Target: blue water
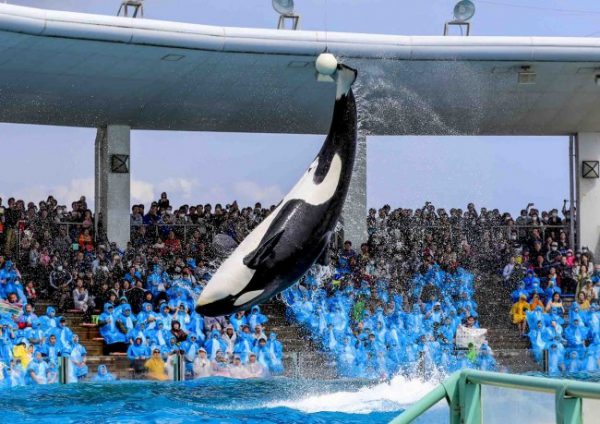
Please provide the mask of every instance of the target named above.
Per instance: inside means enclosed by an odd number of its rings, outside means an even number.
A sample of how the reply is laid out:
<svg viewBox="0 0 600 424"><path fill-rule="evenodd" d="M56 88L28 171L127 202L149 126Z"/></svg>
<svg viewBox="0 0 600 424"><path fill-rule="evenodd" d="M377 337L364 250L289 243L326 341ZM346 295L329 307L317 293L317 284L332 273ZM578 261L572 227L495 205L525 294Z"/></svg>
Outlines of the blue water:
<svg viewBox="0 0 600 424"><path fill-rule="evenodd" d="M158 422L181 423L386 423L403 410L398 401L389 400L399 393L391 393L397 388L388 384L371 386L364 382L297 380L282 378L259 381L210 378L181 383L165 382L120 382L108 384L85 383L62 386L50 386L28 387L5 390L0 397L1 422L28 423L141 423Z"/></svg>

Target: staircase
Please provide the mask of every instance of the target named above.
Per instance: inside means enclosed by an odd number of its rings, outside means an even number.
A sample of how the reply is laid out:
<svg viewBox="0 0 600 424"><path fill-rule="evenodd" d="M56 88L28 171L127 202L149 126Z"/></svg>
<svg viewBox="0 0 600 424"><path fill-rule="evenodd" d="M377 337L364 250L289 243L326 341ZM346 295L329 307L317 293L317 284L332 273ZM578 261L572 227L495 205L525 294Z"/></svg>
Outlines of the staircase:
<svg viewBox="0 0 600 424"><path fill-rule="evenodd" d="M270 318L266 326L265 333L268 335L271 331L276 333L279 341L283 344L285 375L298 378L317 379L331 379L336 377L337 373L335 365L315 344L307 331L303 329L297 324L288 323L285 317L285 305L279 301L273 299L267 303L261 306L261 311Z"/></svg>
<svg viewBox="0 0 600 424"><path fill-rule="evenodd" d="M536 371L541 371L541 367L533 359L529 351L530 344L528 338L521 338L517 328L513 325L509 314L512 306L509 289L504 287L502 279L494 275L484 276L476 282L475 295L475 300L478 304L479 322L481 327L488 329L488 341L500 368L506 368L513 373L520 373Z"/></svg>

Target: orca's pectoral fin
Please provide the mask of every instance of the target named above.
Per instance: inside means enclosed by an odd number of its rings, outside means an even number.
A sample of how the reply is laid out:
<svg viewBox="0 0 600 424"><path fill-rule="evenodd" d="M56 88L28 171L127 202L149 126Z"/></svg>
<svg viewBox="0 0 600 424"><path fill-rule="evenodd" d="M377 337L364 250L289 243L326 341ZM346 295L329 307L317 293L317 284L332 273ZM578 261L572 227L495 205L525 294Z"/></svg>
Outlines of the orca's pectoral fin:
<svg viewBox="0 0 600 424"><path fill-rule="evenodd" d="M331 237L331 232L329 232L323 237L324 243L323 241L321 252L318 258L316 263L323 266L328 266L330 263L330 258L329 249Z"/></svg>
<svg viewBox="0 0 600 424"><path fill-rule="evenodd" d="M274 248L277 244L281 238L285 230L281 230L262 243L252 252L245 257L243 261L244 265L252 269L258 268L264 261L268 259Z"/></svg>

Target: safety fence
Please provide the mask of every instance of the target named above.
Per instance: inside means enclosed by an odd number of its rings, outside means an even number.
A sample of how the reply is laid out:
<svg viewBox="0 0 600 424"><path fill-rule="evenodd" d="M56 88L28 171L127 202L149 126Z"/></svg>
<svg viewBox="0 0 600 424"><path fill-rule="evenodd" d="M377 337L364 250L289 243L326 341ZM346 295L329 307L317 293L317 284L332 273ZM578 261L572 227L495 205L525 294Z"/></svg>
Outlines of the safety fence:
<svg viewBox="0 0 600 424"><path fill-rule="evenodd" d="M422 417L439 402L445 399L449 407L449 424L479 424L484 422L482 395L482 387L486 386L504 389L514 389L529 392L553 394L555 423L564 424L584 424L583 399L600 399L600 384L596 383L524 375L506 374L469 370L464 370L454 374L418 401L409 407L390 423L395 424L408 424ZM597 423L600 411L595 410L585 416L585 423ZM510 422L508 415L510 411L493 411L502 418L501 422ZM526 421L533 417L523 417ZM494 400L486 398L490 403ZM596 403L594 410L599 408ZM512 398L517 401L518 396Z"/></svg>

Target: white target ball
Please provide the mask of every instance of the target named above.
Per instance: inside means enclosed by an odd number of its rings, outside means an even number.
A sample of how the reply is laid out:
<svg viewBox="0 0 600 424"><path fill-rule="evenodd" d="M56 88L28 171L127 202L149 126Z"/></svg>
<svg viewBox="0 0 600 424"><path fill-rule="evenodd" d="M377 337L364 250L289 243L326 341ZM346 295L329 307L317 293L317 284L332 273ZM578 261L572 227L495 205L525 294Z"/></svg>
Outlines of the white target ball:
<svg viewBox="0 0 600 424"><path fill-rule="evenodd" d="M315 65L316 69L320 74L327 75L331 75L335 73L337 69L338 62L334 55L329 53L323 53L318 56Z"/></svg>

